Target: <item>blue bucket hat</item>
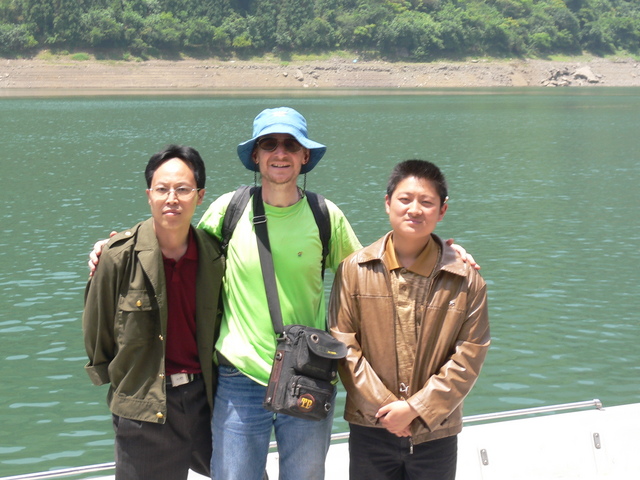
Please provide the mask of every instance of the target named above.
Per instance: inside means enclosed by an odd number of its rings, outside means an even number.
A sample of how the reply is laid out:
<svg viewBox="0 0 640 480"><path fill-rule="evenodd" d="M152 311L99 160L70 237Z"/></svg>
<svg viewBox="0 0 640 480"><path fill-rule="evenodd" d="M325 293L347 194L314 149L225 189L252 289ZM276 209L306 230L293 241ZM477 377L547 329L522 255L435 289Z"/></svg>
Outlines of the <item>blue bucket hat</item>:
<svg viewBox="0 0 640 480"><path fill-rule="evenodd" d="M237 152L240 159L246 168L252 171L259 171L259 166L252 161L252 155L257 139L265 135L275 133L290 134L302 145L309 150L310 154L308 163L302 165L301 173L304 174L312 170L326 152L326 146L308 139L306 120L300 113L293 109L288 107L280 107L272 109L266 109L256 116L253 123L253 138L238 145Z"/></svg>

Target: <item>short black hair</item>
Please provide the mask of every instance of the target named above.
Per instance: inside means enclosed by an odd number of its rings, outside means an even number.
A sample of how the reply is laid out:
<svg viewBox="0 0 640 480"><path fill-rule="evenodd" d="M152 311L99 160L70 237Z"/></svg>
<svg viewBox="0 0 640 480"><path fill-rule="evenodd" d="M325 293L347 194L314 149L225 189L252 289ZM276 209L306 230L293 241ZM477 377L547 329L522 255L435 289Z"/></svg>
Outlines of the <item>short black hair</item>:
<svg viewBox="0 0 640 480"><path fill-rule="evenodd" d="M444 204L448 196L448 189L446 180L443 174L436 165L428 161L416 159L410 159L399 163L394 168L390 176L387 186L387 194L390 198L400 182L405 179L410 177L414 177L427 180L432 181L441 200L441 205Z"/></svg>
<svg viewBox="0 0 640 480"><path fill-rule="evenodd" d="M187 146L169 145L159 152L151 156L145 170L145 177L148 189L150 188L153 176L158 168L165 162L174 158L178 158L185 162L192 170L198 190L205 188L206 176L205 165L198 151L191 147Z"/></svg>

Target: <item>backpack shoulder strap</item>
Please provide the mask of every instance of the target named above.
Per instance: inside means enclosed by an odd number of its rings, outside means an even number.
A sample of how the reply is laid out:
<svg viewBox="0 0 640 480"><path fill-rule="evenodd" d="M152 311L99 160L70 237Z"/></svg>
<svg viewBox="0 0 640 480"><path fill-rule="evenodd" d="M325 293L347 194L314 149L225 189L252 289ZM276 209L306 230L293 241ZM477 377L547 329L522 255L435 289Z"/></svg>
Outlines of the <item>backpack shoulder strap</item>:
<svg viewBox="0 0 640 480"><path fill-rule="evenodd" d="M222 252L226 253L227 248L236 226L250 199L257 187L241 186L234 193L225 213L221 235L221 244ZM307 190L304 195L306 195L315 220L317 224L322 245L322 276L324 279L324 272L326 263L326 259L329 253L329 242L331 238L331 223L328 209L324 196Z"/></svg>
<svg viewBox="0 0 640 480"><path fill-rule="evenodd" d="M331 222L329 212L326 203L325 198L321 195L307 190L305 193L317 224L322 245L322 276L324 279L324 272L326 264L326 259L329 253L329 242L331 238Z"/></svg>
<svg viewBox="0 0 640 480"><path fill-rule="evenodd" d="M229 242L237 224L248 203L250 198L256 187L242 186L235 191L227 208L224 217L221 235L221 248L224 255L226 252Z"/></svg>

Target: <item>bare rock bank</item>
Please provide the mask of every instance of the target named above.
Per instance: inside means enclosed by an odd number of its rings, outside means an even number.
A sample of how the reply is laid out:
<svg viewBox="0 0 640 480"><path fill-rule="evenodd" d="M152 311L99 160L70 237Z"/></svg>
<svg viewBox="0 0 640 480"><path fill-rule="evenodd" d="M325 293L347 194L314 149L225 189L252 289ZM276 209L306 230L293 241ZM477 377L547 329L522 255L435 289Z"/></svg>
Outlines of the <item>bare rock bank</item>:
<svg viewBox="0 0 640 480"><path fill-rule="evenodd" d="M84 92L158 90L192 90L199 91L272 89L276 90L309 89L393 89L503 87L570 87L593 86L621 87L640 86L640 62L630 58L613 60L595 58L590 60L570 61L521 60L503 61L472 61L453 63L397 63L338 59L322 61L292 62L285 64L237 61L197 60L190 59L177 61L151 60L143 62L4 59L0 60L0 95L26 94L30 91L51 91L48 93L69 94Z"/></svg>

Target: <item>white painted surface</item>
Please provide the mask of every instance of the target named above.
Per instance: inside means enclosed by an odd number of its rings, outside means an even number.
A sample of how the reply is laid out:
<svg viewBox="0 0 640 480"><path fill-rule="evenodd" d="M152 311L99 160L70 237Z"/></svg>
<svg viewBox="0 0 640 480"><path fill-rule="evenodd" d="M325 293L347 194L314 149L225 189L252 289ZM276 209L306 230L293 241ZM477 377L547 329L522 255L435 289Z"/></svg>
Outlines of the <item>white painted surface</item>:
<svg viewBox="0 0 640 480"><path fill-rule="evenodd" d="M640 403L627 405L512 420L505 420L477 425L466 425L459 437L458 468L457 480L634 480L640 477ZM338 443L331 446L326 463L326 480L348 480L348 443ZM268 458L267 469L270 480L278 480L278 453L271 453ZM207 478L192 472L188 480L202 480ZM114 480L113 476L87 477L93 480ZM50 475L27 478L54 478ZM483 465L483 452L487 462Z"/></svg>
<svg viewBox="0 0 640 480"><path fill-rule="evenodd" d="M640 477L640 403L594 410L557 414L532 418L509 420L485 424L465 426L459 437L457 480L633 480ZM344 443L332 445L326 463L326 480L348 480L348 446ZM270 454L267 470L270 480L277 480L277 454ZM487 466L482 463L481 450L486 450ZM596 447L594 437L597 433L601 448Z"/></svg>

